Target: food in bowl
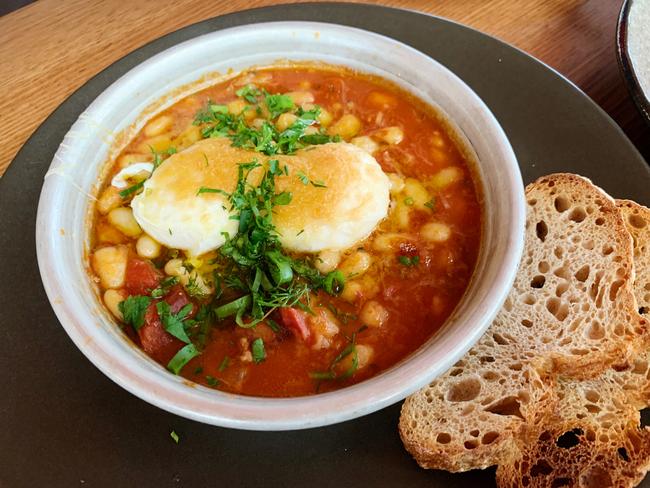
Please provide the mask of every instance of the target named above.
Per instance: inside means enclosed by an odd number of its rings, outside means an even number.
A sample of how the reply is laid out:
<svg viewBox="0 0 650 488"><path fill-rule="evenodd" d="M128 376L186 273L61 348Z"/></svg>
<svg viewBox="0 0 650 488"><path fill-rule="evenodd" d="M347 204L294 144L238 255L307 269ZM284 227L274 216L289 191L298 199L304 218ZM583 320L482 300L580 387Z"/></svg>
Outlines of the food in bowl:
<svg viewBox="0 0 650 488"><path fill-rule="evenodd" d="M432 107L385 79L330 65L294 65L245 71L179 101L150 120L112 162L100 187L91 228L90 267L105 304L127 335L155 361L189 380L224 391L253 396L295 397L333 390L367 379L401 361L427 341L445 322L465 292L474 271L481 240L481 197L470 157L442 116Z"/></svg>

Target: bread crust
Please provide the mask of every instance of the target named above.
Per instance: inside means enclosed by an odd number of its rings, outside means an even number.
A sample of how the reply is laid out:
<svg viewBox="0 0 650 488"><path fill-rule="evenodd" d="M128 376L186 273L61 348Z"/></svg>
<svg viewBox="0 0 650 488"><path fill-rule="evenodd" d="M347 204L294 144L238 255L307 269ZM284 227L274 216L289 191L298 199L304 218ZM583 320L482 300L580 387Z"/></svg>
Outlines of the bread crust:
<svg viewBox="0 0 650 488"><path fill-rule="evenodd" d="M569 476L573 482L606 479L601 470L590 468L601 461L614 470L612 486L634 486L650 466L650 433L639 428L639 409L647 405L650 398L650 373L644 351L649 345L647 321L636 312L634 244L649 242L650 226L639 225L642 236L633 241L624 218L628 207L650 220L650 211L636 204L616 202L584 177L564 173L545 176L525 188L528 205L525 249L513 290L485 335L450 371L407 399L402 408L399 430L405 446L423 468L463 471L498 465L498 486L552 486L553 480ZM577 449L568 456L565 448L558 447L556 440L573 429L579 429ZM641 277L650 276L650 258L637 252ZM593 415L597 409L606 410L617 422ZM595 403L587 401L585 395L594 400L597 390L603 390ZM621 445L626 451L629 462L619 455ZM610 441L605 441L603 426L607 427ZM604 436L594 440L596 431Z"/></svg>

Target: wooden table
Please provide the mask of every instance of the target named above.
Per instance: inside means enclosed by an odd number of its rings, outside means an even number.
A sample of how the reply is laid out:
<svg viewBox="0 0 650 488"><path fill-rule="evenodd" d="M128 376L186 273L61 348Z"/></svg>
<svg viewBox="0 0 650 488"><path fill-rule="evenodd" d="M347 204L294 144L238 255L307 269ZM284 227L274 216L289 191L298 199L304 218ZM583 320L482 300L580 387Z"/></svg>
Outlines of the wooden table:
<svg viewBox="0 0 650 488"><path fill-rule="evenodd" d="M4 172L19 148L44 119L67 97L90 78L129 52L156 38L190 24L229 12L291 1L255 0L208 1L202 0L139 0L128 2L121 0L40 0L0 18L0 66L4 67L0 81L0 117L2 121L0 152L0 175ZM377 3L426 12L455 20L497 37L520 48L545 62L575 83L614 118L646 157L650 161L650 130L636 110L619 75L615 52L615 28L622 0L456 0L448 2L427 0L383 0Z"/></svg>

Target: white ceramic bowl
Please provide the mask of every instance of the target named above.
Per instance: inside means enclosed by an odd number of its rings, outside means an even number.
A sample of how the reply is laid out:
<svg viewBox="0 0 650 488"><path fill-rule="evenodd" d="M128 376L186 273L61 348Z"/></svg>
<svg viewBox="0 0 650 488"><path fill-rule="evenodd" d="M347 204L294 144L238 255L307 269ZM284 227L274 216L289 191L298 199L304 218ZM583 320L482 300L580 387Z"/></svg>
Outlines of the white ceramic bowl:
<svg viewBox="0 0 650 488"><path fill-rule="evenodd" d="M466 84L437 62L410 47L383 36L356 29L331 24L298 22L282 22L243 26L211 33L175 46L142 63L114 83L93 102L71 128L57 152L45 179L40 199L36 227L36 242L40 271L49 300L59 320L79 349L106 375L137 396L168 411L203 422L229 427L263 430L298 429L330 424L367 414L401 400L449 368L479 339L504 301L512 283L522 251L525 213L524 191L517 162L507 138L488 108ZM185 86L210 72L238 71L253 65L268 65L280 59L325 61L380 75L397 83L445 112L476 153L484 199L484 227L483 240L475 274L466 294L443 328L407 359L374 378L334 392L306 397L275 399L240 396L204 388L166 371L127 340L102 306L87 273L88 228L87 223L92 196L106 159L116 153L116 134L132 125L135 131L143 125L142 111L174 90L160 110L187 94Z"/></svg>

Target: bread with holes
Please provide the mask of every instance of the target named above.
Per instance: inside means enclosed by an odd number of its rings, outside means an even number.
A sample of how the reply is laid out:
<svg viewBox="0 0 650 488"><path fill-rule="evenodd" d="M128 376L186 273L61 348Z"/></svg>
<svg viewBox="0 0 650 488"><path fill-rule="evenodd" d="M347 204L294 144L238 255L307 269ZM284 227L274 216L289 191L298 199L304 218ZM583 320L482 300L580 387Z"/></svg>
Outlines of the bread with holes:
<svg viewBox="0 0 650 488"><path fill-rule="evenodd" d="M510 339L524 352L545 357L552 361L554 371L568 376L588 378L597 374L613 363L621 362L646 333L645 326L637 321L637 309L633 291L634 269L631 238L614 200L584 177L570 174L554 174L539 179L525 189L528 206L524 252L513 288L491 328Z"/></svg>
<svg viewBox="0 0 650 488"><path fill-rule="evenodd" d="M582 381L568 378L560 378L554 391L556 397L554 411L539 429L539 435L520 450L520 454L511 461L500 465L497 471L497 483L502 487L552 488L561 486L636 487L650 468L650 429L640 427L640 410L650 406L650 351L646 350L624 363L615 365L596 378ZM648 276L650 276L650 256L647 251L650 244L650 210L633 202L618 200L617 204L633 240L635 274L634 291L643 312L647 313Z"/></svg>
<svg viewBox="0 0 650 488"><path fill-rule="evenodd" d="M634 381L647 374L647 356L640 364L645 370L618 372L612 368L597 379L587 380L560 380L557 387L558 403L554 417L547 419L544 427L534 441L527 443L511 461L501 464L497 470L497 485L502 488L520 487L535 488L580 487L634 487L641 481L650 467L650 429L640 427L640 416L632 397L628 393L625 378Z"/></svg>
<svg viewBox="0 0 650 488"><path fill-rule="evenodd" d="M633 275L632 241L614 201L587 179L572 174L554 174L537 180L525 189L528 204L524 251L515 283L503 307L482 339L450 371L407 399L402 407L399 428L404 445L420 465L426 468L462 471L509 463L519 455L521 446L538 435L537 429L555 408L554 379L558 373L570 377L587 378L596 376L613 364L627 361L646 333L646 324L638 319L632 288Z"/></svg>
<svg viewBox="0 0 650 488"><path fill-rule="evenodd" d="M627 228L633 239L635 270L636 274L634 282L634 293L641 313L647 313L650 309L650 262L646 266L638 264L648 260L648 253L650 253L650 209L629 200L616 200L617 206L621 212Z"/></svg>

